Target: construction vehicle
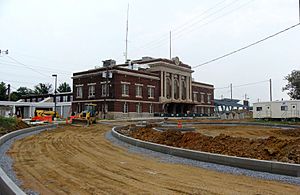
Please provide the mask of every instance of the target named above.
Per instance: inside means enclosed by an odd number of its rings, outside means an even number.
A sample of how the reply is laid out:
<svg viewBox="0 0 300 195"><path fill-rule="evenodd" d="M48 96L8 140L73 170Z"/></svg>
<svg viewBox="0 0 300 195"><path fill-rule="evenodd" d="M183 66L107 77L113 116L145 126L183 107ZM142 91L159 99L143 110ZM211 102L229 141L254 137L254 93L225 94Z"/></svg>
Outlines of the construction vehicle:
<svg viewBox="0 0 300 195"><path fill-rule="evenodd" d="M80 124L87 125L87 126L91 124L96 123L96 114L97 116L96 109L96 104L86 104L84 109L81 113L77 115L77 117L72 120L72 124Z"/></svg>
<svg viewBox="0 0 300 195"><path fill-rule="evenodd" d="M54 118L59 118L59 114L57 112L50 110L36 110L35 112L35 116L37 117L52 116Z"/></svg>

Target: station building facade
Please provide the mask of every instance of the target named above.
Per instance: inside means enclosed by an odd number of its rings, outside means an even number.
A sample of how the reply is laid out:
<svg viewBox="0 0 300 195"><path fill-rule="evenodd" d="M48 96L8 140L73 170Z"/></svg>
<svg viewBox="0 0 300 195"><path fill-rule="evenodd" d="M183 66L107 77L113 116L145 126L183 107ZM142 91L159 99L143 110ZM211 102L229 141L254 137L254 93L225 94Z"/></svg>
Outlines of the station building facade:
<svg viewBox="0 0 300 195"><path fill-rule="evenodd" d="M213 115L214 105L213 101L214 97L214 85L193 81L192 76L193 71L189 65L183 63L176 57L171 60L167 59L145 57L139 60L129 61L128 63L116 65L114 60L110 60L104 61L103 67L75 73L73 75L73 97L72 108L73 112L78 113L83 110L85 104L93 103L97 105L96 108L102 118L122 118L151 117L155 115L168 115L175 116L179 114L194 114L208 116Z"/></svg>

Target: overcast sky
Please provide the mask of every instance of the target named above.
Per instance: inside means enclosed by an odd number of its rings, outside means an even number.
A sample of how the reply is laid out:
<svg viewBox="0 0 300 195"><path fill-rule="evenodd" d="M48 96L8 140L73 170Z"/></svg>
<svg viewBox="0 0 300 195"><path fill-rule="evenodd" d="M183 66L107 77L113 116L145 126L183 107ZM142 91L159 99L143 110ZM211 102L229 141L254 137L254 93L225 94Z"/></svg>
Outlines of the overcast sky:
<svg viewBox="0 0 300 195"><path fill-rule="evenodd" d="M129 2L129 46L128 55L129 59L137 59L146 56L169 58L169 31L172 30L172 56L178 56L182 62L194 66L220 56L275 33L299 22L299 11L298 0L168 0L132 0L128 1L104 0L0 0L0 49L9 51L9 55L0 57L0 80L11 84L14 89L23 86L32 87L39 82L53 83L52 74L58 74L59 83L65 81L71 84L71 76L73 72L89 69L102 65L102 60L109 59L114 59L119 63L124 63L126 18L127 6ZM229 85L233 84L233 98L244 99L245 93L252 102L269 100L269 84L265 81L271 78L273 82L273 100L288 99L287 94L280 89L287 83L282 79L293 70L300 70L300 28L299 26L284 33L255 46L231 56L195 69L193 75L196 81L209 83L215 86L215 98L230 97ZM264 81L255 85L239 86L245 84Z"/></svg>

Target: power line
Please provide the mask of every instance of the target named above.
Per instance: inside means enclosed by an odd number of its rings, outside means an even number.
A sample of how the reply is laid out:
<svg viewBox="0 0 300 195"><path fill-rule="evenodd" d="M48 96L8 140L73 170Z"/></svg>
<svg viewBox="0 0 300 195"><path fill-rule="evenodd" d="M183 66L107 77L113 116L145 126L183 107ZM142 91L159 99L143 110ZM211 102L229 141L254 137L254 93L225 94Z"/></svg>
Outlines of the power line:
<svg viewBox="0 0 300 195"><path fill-rule="evenodd" d="M262 83L269 82L269 78L268 80L264 80L255 82L247 83L246 84L236 85L232 86L232 88L244 87L245 86L254 85ZM229 86L225 87L215 88L215 90L225 89L229 89L231 87Z"/></svg>
<svg viewBox="0 0 300 195"><path fill-rule="evenodd" d="M205 20L206 19L207 19L211 16L213 16L220 12L220 11L224 10L229 7L233 5L238 2L239 2L239 0L235 0L223 7L222 7L216 11L214 12L213 12L205 17L190 24L189 26L192 27L201 22ZM187 28L184 28L181 30L175 33L175 34L179 34L184 31L186 31L184 30L189 28L190 27L185 27Z"/></svg>
<svg viewBox="0 0 300 195"><path fill-rule="evenodd" d="M183 31L179 29L186 29L185 25L186 26L190 26L189 22L199 18L197 17L199 17L204 15L226 1L227 0L223 0L223 1L213 5L213 6L201 13L191 19L178 27L173 29L172 32L175 32L180 30L180 32ZM170 35L166 33L160 38L149 42L143 46L138 48L138 49L142 49L147 48L150 44L150 47L154 45L156 45L167 40L168 40L169 36ZM208 16L207 16L199 21L199 20L196 21L196 23L198 23L203 20L216 13L219 11L220 11L238 1L239 0L235 0L228 5L218 10L217 11L217 12L214 12ZM194 24L195 24L195 22L191 23Z"/></svg>
<svg viewBox="0 0 300 195"><path fill-rule="evenodd" d="M9 80L3 79L4 82L11 82L25 84L29 84L36 85L36 83L29 82L23 81Z"/></svg>
<svg viewBox="0 0 300 195"><path fill-rule="evenodd" d="M254 85L262 83L269 82L269 80L264 80L262 81L255 82L251 83L248 83L240 85L233 86L233 88L244 87L245 86Z"/></svg>
<svg viewBox="0 0 300 195"><path fill-rule="evenodd" d="M5 56L7 57L19 64L35 72L47 77L51 77L50 76L45 74L41 72L36 70L37 69L32 68L29 66L21 62L20 62L14 58L10 56Z"/></svg>
<svg viewBox="0 0 300 195"><path fill-rule="evenodd" d="M199 29L201 27L203 27L211 23L223 18L223 17L232 13L244 7L253 1L255 0L251 0L247 2L246 3L239 6L224 13L225 14L220 15L217 17L213 19L208 21L209 22L204 23L198 27L196 28L191 28L189 31L181 33L177 33L177 36L176 34L175 39L177 39L183 36L184 35L192 32Z"/></svg>
<svg viewBox="0 0 300 195"><path fill-rule="evenodd" d="M61 71L58 73L68 75L72 74L72 72L64 71L58 70L60 69L46 68L41 66L31 65L30 66L30 67L38 70L45 70L43 71L48 70L46 71L51 72L56 71L54 72ZM25 67L23 66L11 61L2 61L2 59L0 59L0 64L5 65L17 67ZM27 66L29 66L28 64Z"/></svg>
<svg viewBox="0 0 300 195"><path fill-rule="evenodd" d="M232 2L224 7L223 7L216 12L214 12L211 14L195 22L190 25L189 24L190 28L187 27L179 31L174 33L175 35L173 38L173 40L177 39L187 34L199 29L201 27L203 27L213 22L223 18L223 17L232 13L244 7L253 1L255 0L251 0L235 8L230 10L219 16L210 20L207 22L195 28L192 27L196 25L196 24L207 19L211 16L212 16L226 8L238 1L236 1ZM164 38L160 41L159 41L151 46L148 47L144 47L144 49L152 50L161 46L164 45L167 40L167 38ZM143 47L142 48L143 50Z"/></svg>
<svg viewBox="0 0 300 195"><path fill-rule="evenodd" d="M180 29L184 28L186 26L190 23L194 24L192 23L195 23L191 21L194 21L192 20L199 21L199 17L204 15L210 11L211 10L212 10L222 4L226 1L228 0L224 0L220 2L219 2L203 12L197 15L182 25L181 25L178 27L174 29L171 30L175 32L178 31ZM229 4L231 4L235 2L237 2L237 0L235 1ZM219 11L223 10L221 9L222 10L217 10ZM226 5L225 8L227 7Z"/></svg>
<svg viewBox="0 0 300 195"><path fill-rule="evenodd" d="M253 46L267 40L276 36L287 31L296 27L300 25L300 23L298 23L278 32L267 37L253 43L236 50L233 51L221 56L208 61L201 64L197 65L191 68L193 68L194 69L216 61L226 57L234 54L241 51Z"/></svg>

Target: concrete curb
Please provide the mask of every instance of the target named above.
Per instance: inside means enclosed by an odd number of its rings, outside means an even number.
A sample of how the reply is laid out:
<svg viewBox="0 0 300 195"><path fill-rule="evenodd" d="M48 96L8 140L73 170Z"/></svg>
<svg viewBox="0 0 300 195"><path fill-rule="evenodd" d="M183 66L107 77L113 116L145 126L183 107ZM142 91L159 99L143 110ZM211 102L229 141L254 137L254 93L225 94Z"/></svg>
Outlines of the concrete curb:
<svg viewBox="0 0 300 195"><path fill-rule="evenodd" d="M8 177L1 167L0 168L0 195L27 195ZM5 136L0 137L0 147L7 141L19 135L35 131L42 130L51 129L57 127L57 125L53 124L50 125L33 127L19 130L3 135Z"/></svg>
<svg viewBox="0 0 300 195"><path fill-rule="evenodd" d="M253 159L240 157L223 155L186 149L163 145L144 141L129 137L128 137L117 132L117 131L121 126L112 128L112 135L116 138L127 143L140 147L144 148L163 153L169 154L194 160L203 161L208 162L236 167L258 171L286 175L291 176L300 177L300 164L295 164L279 162Z"/></svg>
<svg viewBox="0 0 300 195"><path fill-rule="evenodd" d="M235 122L184 122L181 124L186 125L192 125L196 124L201 125L201 124L204 125L237 125L254 126L263 126L270 127L287 128L300 128L300 125L296 125L280 124L268 124L256 122L243 122L239 123ZM165 124L177 125L177 123L175 122L165 122Z"/></svg>

